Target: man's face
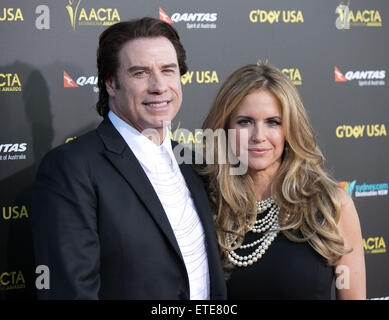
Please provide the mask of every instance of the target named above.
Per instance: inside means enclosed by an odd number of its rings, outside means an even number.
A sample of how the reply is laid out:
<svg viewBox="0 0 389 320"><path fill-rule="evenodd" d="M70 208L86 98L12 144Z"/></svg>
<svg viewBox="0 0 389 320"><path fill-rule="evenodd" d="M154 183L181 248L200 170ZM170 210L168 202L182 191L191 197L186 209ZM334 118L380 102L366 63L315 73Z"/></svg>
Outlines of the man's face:
<svg viewBox="0 0 389 320"><path fill-rule="evenodd" d="M164 122L168 122L172 120L178 112L182 102L182 92L180 78L180 73L175 49L171 42L165 37L157 37L153 38L140 38L132 40L126 43L119 52L119 67L115 77L106 81L106 87L110 97L109 102L110 109L123 120L141 132L146 129L153 128L161 132Z"/></svg>

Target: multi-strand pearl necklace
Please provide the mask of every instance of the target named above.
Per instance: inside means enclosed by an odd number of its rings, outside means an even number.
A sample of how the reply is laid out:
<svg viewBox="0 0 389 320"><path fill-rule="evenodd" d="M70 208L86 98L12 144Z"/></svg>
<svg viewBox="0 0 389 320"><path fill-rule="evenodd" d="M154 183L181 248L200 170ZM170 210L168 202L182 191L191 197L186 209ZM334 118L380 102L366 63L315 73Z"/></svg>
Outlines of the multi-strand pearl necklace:
<svg viewBox="0 0 389 320"><path fill-rule="evenodd" d="M268 232L259 239L251 243L245 245L241 245L239 249L246 249L251 248L258 246L252 253L246 256L242 256L237 254L234 250L229 251L228 259L233 265L241 267L245 267L254 263L261 259L264 254L274 240L277 236L279 231L278 217L280 208L271 197L267 199L259 202L256 202L257 206L257 210L258 214L262 213L268 210L270 211L265 217L261 219L257 219L253 226L247 226L249 230L254 233L260 233L269 230Z"/></svg>

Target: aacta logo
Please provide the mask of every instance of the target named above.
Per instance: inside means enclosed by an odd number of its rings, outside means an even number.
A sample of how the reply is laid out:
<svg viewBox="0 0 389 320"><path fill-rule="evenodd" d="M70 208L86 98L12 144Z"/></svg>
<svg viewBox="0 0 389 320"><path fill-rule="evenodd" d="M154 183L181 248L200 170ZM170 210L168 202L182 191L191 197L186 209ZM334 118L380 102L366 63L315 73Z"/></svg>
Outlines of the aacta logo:
<svg viewBox="0 0 389 320"><path fill-rule="evenodd" d="M301 10L274 10L268 11L258 9L254 10L250 10L249 17L250 22L255 23L270 23L270 24L282 22L285 23L303 23L304 21L303 15Z"/></svg>
<svg viewBox="0 0 389 320"><path fill-rule="evenodd" d="M25 288L25 280L22 272L20 271L12 271L8 272L4 272L0 274L0 291L3 290L21 289Z"/></svg>
<svg viewBox="0 0 389 320"><path fill-rule="evenodd" d="M199 143L203 143L202 136L203 131L200 131L196 130L194 134L192 131L191 131L181 128L180 127L181 123L179 120L179 122L175 129L171 125L169 129L170 137L171 139L178 142L178 143L189 144L193 145L194 144Z"/></svg>
<svg viewBox="0 0 389 320"><path fill-rule="evenodd" d="M363 238L363 245L365 253L368 254L385 253L386 251L386 245L383 236L379 236L375 237L371 237L367 238L368 239Z"/></svg>
<svg viewBox="0 0 389 320"><path fill-rule="evenodd" d="M17 73L0 73L0 91L5 92L18 92L22 91L21 84L19 77Z"/></svg>
<svg viewBox="0 0 389 320"><path fill-rule="evenodd" d="M175 23L182 22L186 22L187 29L216 29L216 23L212 23L217 21L217 13L175 13L170 16L161 8L159 8L159 19L170 24Z"/></svg>
<svg viewBox="0 0 389 320"><path fill-rule="evenodd" d="M64 84L64 88L76 88L88 85L94 86L93 87L94 92L98 92L98 88L96 87L98 79L98 77L96 76L88 76L90 77L82 76L78 77L75 82L73 79L65 70L63 74Z"/></svg>
<svg viewBox="0 0 389 320"><path fill-rule="evenodd" d="M335 22L335 25L338 30L343 30L348 29L352 26L378 27L382 27L382 21L381 16L379 11L374 9L356 10L357 11L350 10L350 2L349 0L347 6L341 2L336 9L335 12L338 16Z"/></svg>
<svg viewBox="0 0 389 320"><path fill-rule="evenodd" d="M301 74L298 68L283 68L281 71L292 81L294 85L302 85L302 81Z"/></svg>
<svg viewBox="0 0 389 320"><path fill-rule="evenodd" d="M120 17L118 12L116 8L97 8L99 9L91 8L92 9L78 8L82 0L68 0L68 4L64 7L66 7L73 30L76 30L76 25L83 26L109 26L118 22L120 22Z"/></svg>
<svg viewBox="0 0 389 320"><path fill-rule="evenodd" d="M24 21L24 20L21 9L19 8L2 8L4 9L0 9L0 21Z"/></svg>
<svg viewBox="0 0 389 320"><path fill-rule="evenodd" d="M76 137L78 136L73 136L75 137L70 137L66 138L65 143L68 143L78 138Z"/></svg>
<svg viewBox="0 0 389 320"><path fill-rule="evenodd" d="M181 77L181 83L184 85L193 83L204 84L215 83L219 83L219 78L218 80L217 72L215 71L205 70L207 71L189 71L183 75Z"/></svg>
<svg viewBox="0 0 389 320"><path fill-rule="evenodd" d="M335 82L346 82L351 81L358 80L358 86L381 86L385 85L386 71L384 70L367 70L347 71L344 75L336 65L334 68L334 78Z"/></svg>

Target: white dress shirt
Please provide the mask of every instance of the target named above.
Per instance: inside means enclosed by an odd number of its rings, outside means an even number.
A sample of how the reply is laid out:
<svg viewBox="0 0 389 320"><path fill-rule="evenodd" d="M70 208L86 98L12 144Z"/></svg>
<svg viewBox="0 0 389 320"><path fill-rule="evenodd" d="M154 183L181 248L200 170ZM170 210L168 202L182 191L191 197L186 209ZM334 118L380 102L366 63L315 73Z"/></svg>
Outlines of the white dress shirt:
<svg viewBox="0 0 389 320"><path fill-rule="evenodd" d="M140 163L151 183L164 209L173 231L183 257L188 275L190 288L190 300L205 300L210 298L208 261L205 246L204 230L198 215L191 196L176 160L171 145L170 137L166 127L165 138L160 146L158 146L111 111L109 111L108 116L114 126L124 139Z"/></svg>

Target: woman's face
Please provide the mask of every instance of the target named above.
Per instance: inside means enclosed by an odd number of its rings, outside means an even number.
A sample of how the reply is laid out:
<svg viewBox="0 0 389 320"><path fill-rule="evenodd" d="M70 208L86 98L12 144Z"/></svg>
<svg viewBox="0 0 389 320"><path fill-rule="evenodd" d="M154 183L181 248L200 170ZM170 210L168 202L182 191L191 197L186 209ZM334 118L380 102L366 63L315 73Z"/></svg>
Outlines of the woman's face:
<svg viewBox="0 0 389 320"><path fill-rule="evenodd" d="M248 173L254 173L258 171L264 171L274 174L280 166L281 158L284 148L285 138L282 125L281 107L276 97L268 90L257 90L247 95L240 103L231 115L229 122L229 129L236 129L236 154L243 163L247 161Z"/></svg>

